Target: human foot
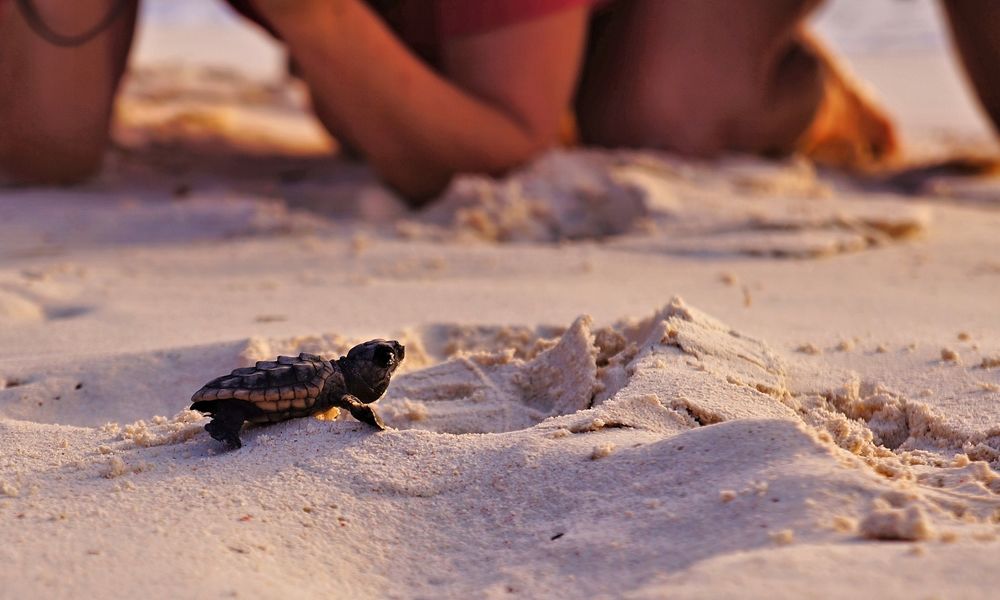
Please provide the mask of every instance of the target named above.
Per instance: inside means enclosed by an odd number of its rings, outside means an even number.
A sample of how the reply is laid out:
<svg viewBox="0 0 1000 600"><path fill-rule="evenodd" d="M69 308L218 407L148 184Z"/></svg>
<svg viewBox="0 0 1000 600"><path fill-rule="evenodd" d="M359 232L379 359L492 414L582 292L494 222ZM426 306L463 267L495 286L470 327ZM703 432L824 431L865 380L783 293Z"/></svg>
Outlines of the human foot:
<svg viewBox="0 0 1000 600"><path fill-rule="evenodd" d="M900 149L894 126L886 111L872 97L864 83L851 76L842 65L838 63L828 51L811 40L811 44L822 66L824 82L823 99L811 125L796 144L798 150L821 164L850 169L867 170L891 161Z"/></svg>

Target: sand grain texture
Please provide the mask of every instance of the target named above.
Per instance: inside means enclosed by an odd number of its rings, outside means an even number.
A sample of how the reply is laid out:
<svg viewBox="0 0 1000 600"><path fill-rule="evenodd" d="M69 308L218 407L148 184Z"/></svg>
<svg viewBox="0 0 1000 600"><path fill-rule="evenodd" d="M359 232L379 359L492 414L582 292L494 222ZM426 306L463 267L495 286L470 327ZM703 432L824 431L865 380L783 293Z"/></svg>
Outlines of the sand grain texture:
<svg viewBox="0 0 1000 600"><path fill-rule="evenodd" d="M799 159L774 162L734 157L702 163L655 152L558 150L500 180L459 176L436 206L413 214L366 169L322 155L336 147L302 111L302 92L208 68L143 67L127 83L108 166L97 181L75 189L0 189L0 531L0 596L16 598L418 597L831 598L991 598L998 586L1000 487L1000 321L995 317L1000 278L995 176L941 177L894 188L826 173ZM407 345L407 358L378 407L391 429L377 433L343 413L244 430L244 449L227 453L202 430L206 418L186 409L191 393L213 377L275 355L311 352L331 358L370 337L396 338Z"/></svg>

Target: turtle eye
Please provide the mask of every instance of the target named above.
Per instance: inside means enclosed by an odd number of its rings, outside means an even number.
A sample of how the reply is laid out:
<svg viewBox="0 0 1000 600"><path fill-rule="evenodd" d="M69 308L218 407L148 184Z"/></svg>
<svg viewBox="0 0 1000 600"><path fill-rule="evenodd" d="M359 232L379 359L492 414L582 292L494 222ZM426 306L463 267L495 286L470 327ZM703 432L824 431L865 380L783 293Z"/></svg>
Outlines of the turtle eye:
<svg viewBox="0 0 1000 600"><path fill-rule="evenodd" d="M384 368L390 366L394 360L394 352L389 346L379 346L375 348L374 358L374 362L379 366Z"/></svg>

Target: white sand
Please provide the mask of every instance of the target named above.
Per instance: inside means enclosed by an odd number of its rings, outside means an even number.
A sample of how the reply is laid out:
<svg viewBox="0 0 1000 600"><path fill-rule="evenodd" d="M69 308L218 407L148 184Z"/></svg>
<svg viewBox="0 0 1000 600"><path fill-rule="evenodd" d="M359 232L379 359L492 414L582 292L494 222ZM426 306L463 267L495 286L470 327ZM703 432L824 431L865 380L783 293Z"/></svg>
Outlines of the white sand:
<svg viewBox="0 0 1000 600"><path fill-rule="evenodd" d="M142 148L117 151L99 181L71 190L0 190L0 563L0 597L26 597L779 597L990 598L1000 584L1000 474L1000 257L1000 185L995 179L960 180L977 193L906 197L817 171L802 161L773 164L734 158L709 165L648 153L553 153L504 182L463 178L429 212L411 215L361 167L309 156L331 145L295 108L302 98L218 73L154 69L135 81L122 107L121 138ZM205 419L185 409L191 393L210 378L259 359L306 350L334 358L361 339L391 336L407 344L407 358L378 408L392 429L378 433L348 417L299 420L243 432L244 449L226 454L202 429ZM199 92L174 99L171 85ZM231 157L235 145L251 156Z"/></svg>

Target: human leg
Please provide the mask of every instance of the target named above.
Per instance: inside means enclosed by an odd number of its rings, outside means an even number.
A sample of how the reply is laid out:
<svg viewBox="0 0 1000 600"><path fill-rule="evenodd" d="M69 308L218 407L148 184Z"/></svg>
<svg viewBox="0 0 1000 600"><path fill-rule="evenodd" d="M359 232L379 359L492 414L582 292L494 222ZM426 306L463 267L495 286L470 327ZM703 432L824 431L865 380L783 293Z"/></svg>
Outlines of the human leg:
<svg viewBox="0 0 1000 600"><path fill-rule="evenodd" d="M991 119L996 131L1000 134L1000 4L992 0L944 0L943 4L947 14L954 41L966 71L977 93L983 107Z"/></svg>
<svg viewBox="0 0 1000 600"><path fill-rule="evenodd" d="M832 140L863 137L860 145L880 155L895 147L889 124L873 104L851 93L849 82L835 71L827 53L813 43L804 28L804 20L819 0L619 0L596 18L577 102L579 124L584 141L601 145L656 147L707 157L726 150L782 154L794 150L808 132L813 148L827 148ZM809 130L822 109L827 127L818 133ZM848 97L852 102L824 102L833 91L836 98Z"/></svg>
<svg viewBox="0 0 1000 600"><path fill-rule="evenodd" d="M6 14L0 16L0 173L21 182L68 183L87 177L98 169L106 146L114 94L124 69L132 37L137 8L135 0L109 28L82 46L68 48L52 45L34 32L16 7L8 5ZM78 0L69 3L56 0L33 0L39 12L53 30L64 32L82 31L100 20L108 12L113 0Z"/></svg>

